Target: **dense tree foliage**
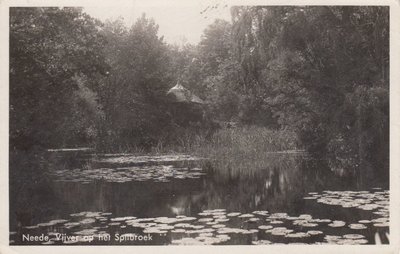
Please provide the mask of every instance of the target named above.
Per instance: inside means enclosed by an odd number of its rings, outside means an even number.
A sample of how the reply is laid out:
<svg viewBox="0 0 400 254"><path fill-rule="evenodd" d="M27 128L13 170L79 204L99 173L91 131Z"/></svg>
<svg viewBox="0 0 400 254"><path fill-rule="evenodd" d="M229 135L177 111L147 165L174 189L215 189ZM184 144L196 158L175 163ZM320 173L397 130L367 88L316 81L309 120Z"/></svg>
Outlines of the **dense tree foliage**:
<svg viewBox="0 0 400 254"><path fill-rule="evenodd" d="M178 82L206 101L203 118L213 121L227 121L247 125L258 125L273 129L293 129L305 147L311 152L334 154L336 159L343 155L353 155L347 163L354 165L365 159L379 158L387 162L389 130L389 7L317 6L300 7L276 6L232 7L232 22L217 20L206 29L198 45L168 45L158 34L158 27L152 20L142 16L128 29L122 19L100 23L76 8L12 8L10 18L10 138L15 146L38 144L45 147L87 143L91 141L98 145L112 149L124 144L148 148L163 142L174 140L186 128L210 128L209 124L181 125L170 112L166 92Z"/></svg>
<svg viewBox="0 0 400 254"><path fill-rule="evenodd" d="M99 77L105 74L108 68L101 53L104 42L103 37L98 33L101 24L76 8L10 8L10 138L11 144L19 148L30 148L34 145L51 147L55 146L87 143L96 128L97 106L96 95L91 91Z"/></svg>
<svg viewBox="0 0 400 254"><path fill-rule="evenodd" d="M98 90L100 101L103 106L106 118L102 127L103 141L115 143L138 141L140 146L150 146L159 139L158 134L163 131L159 126L165 126L169 120L165 113L165 94L172 82L172 78L168 71L169 56L167 46L158 35L158 27L153 20L147 19L144 15L128 30L123 26L121 20L106 23L103 31L108 43L104 50L106 59L111 68L109 75L103 81Z"/></svg>
<svg viewBox="0 0 400 254"><path fill-rule="evenodd" d="M256 100L260 97L259 103L271 111L281 127L295 128L304 144L312 151L323 153L329 151L338 154L353 154L356 161L367 159L381 155L380 160L388 156L388 139L389 113L388 109L389 77L389 7L237 7L232 10L234 26L234 36L238 56L241 62L245 80L243 84L247 93Z"/></svg>

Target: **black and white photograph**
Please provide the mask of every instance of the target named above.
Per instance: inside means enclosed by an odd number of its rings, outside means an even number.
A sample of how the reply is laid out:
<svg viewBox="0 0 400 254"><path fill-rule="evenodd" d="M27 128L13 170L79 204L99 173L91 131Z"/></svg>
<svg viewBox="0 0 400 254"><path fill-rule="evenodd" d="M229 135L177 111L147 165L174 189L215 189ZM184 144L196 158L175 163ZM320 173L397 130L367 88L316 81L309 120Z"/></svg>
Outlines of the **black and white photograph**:
<svg viewBox="0 0 400 254"><path fill-rule="evenodd" d="M8 6L8 95L8 117L1 120L8 122L8 180L8 215L6 229L9 246L114 246L243 245L347 245L392 246L394 240L391 221L392 217L391 152L391 60L391 5L297 5L239 4L221 0L215 1L157 2L133 1L111 6L93 5Z"/></svg>

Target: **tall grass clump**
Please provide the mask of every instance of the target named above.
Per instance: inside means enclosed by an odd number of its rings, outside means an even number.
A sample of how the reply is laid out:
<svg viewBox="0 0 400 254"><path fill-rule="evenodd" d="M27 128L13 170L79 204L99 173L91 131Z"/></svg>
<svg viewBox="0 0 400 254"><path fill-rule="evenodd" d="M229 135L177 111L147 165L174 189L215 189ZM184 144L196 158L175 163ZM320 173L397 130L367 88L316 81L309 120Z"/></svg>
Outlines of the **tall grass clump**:
<svg viewBox="0 0 400 254"><path fill-rule="evenodd" d="M273 130L262 127L251 126L249 127L243 127L228 129L220 129L207 141L195 151L196 155L207 158L213 168L240 171L254 170L273 166L275 162L281 163L281 159L277 160L276 152L301 149L298 144L296 133L288 130Z"/></svg>

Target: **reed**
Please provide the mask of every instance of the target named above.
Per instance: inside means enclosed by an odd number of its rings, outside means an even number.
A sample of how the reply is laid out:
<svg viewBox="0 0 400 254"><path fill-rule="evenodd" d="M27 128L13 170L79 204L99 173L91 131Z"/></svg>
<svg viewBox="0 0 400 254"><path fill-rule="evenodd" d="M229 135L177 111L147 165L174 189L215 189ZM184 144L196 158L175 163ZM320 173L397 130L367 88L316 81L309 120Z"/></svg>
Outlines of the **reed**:
<svg viewBox="0 0 400 254"><path fill-rule="evenodd" d="M253 169L256 170L273 166L277 158L276 153L277 152L298 150L302 148L298 144L295 132L284 130L272 130L261 127L252 126L250 127L244 127L228 129L222 129L218 131L208 140L206 140L191 153L203 157L208 158L208 163L214 168L222 170L249 171ZM279 156L280 160L283 156Z"/></svg>

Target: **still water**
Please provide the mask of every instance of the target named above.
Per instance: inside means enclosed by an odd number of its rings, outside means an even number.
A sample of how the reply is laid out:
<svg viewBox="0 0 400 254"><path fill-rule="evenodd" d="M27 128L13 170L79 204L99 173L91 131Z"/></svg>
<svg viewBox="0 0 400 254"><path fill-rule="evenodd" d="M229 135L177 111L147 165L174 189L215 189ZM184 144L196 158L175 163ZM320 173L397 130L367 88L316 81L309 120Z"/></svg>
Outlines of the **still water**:
<svg viewBox="0 0 400 254"><path fill-rule="evenodd" d="M291 153L270 154L262 166L238 169L234 167L216 168L204 159L186 155L138 156L127 154L100 154L61 152L48 152L40 169L45 172L46 184L30 188L24 188L11 193L10 226L10 244L49 245L109 245L116 244L139 245L264 244L387 244L389 240L389 202L388 179L380 181L366 173L346 174L335 171L322 161L313 159L304 154ZM29 179L19 181L19 186L36 184Z"/></svg>

